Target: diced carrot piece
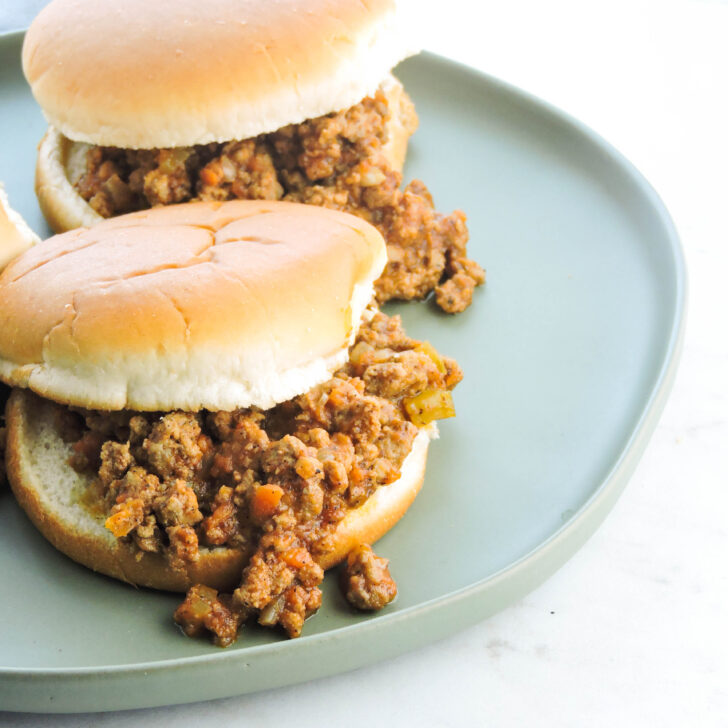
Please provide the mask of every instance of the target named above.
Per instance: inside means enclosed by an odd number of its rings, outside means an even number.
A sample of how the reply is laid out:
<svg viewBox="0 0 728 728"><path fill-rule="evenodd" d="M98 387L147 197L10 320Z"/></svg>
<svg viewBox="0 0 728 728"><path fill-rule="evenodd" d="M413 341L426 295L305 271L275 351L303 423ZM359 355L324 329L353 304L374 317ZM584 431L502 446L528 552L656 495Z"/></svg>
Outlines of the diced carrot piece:
<svg viewBox="0 0 728 728"><path fill-rule="evenodd" d="M214 186L218 184L221 178L222 177L208 167L204 167L200 172L200 177L204 184Z"/></svg>
<svg viewBox="0 0 728 728"><path fill-rule="evenodd" d="M359 485L365 481L366 475L362 469L355 463L350 470L348 474L348 479L350 484L355 486Z"/></svg>
<svg viewBox="0 0 728 728"><path fill-rule="evenodd" d="M276 511L283 495L283 489L276 485L270 484L266 485L256 486L255 491L251 500L251 515L257 521L263 521L272 516Z"/></svg>
<svg viewBox="0 0 728 728"><path fill-rule="evenodd" d="M143 521L143 502L139 499L131 499L124 502L122 507L115 513L108 517L105 523L105 527L117 538L121 538L127 535Z"/></svg>
<svg viewBox="0 0 728 728"><path fill-rule="evenodd" d="M302 568L307 563L307 553L305 549L299 547L290 549L289 549L281 554L281 557L290 567L298 569Z"/></svg>
<svg viewBox="0 0 728 728"><path fill-rule="evenodd" d="M345 396L341 389L335 387L330 391L329 396L329 401L333 407L337 408L343 406L346 401Z"/></svg>

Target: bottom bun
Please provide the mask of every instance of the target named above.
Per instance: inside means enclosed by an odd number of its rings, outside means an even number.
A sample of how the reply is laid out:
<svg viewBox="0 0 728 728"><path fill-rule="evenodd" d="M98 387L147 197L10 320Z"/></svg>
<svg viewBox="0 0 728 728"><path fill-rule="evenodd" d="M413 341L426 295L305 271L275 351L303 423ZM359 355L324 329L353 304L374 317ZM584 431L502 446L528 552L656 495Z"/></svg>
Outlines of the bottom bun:
<svg viewBox="0 0 728 728"><path fill-rule="evenodd" d="M105 515L94 515L81 501L93 476L77 473L68 463L72 448L59 437L54 424L54 404L26 390L14 389L7 406L7 474L12 489L18 502L38 529L52 545L75 561L93 570L132 584L168 591L183 592L195 584L204 584L228 593L239 585L243 569L253 552L226 548L200 549L200 558L183 569L172 569L164 555L141 552L134 545L118 541L104 526ZM333 549L318 560L326 570L341 561L354 546L360 543L373 543L393 527L412 503L423 483L429 440L437 432L433 429L420 431L401 470L401 477L392 484L379 488L362 506L348 513L337 528Z"/></svg>

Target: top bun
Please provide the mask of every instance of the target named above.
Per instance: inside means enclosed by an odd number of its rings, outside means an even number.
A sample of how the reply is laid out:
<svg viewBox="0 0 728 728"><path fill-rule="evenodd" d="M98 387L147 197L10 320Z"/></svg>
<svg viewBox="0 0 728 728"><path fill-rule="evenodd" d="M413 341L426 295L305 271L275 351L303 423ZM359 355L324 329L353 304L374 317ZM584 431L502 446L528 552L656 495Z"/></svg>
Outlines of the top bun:
<svg viewBox="0 0 728 728"><path fill-rule="evenodd" d="M220 203L191 203L125 215L57 236L25 252L0 274L0 378L12 386L28 387L40 395L67 404L107 410L227 410L255 405L264 409L311 389L344 363L377 278L386 264L386 246L378 231L363 220L339 211L284 202L235 201Z"/></svg>
<svg viewBox="0 0 728 728"><path fill-rule="evenodd" d="M36 18L27 33L23 48L23 68L34 94L50 123L71 140L127 148L150 148L184 146L252 137L313 117L348 108L373 93L394 65L415 51L408 39L411 24L404 22L395 0L203 0L176 0L172 2L129 0L115 5L94 0L53 0Z"/></svg>

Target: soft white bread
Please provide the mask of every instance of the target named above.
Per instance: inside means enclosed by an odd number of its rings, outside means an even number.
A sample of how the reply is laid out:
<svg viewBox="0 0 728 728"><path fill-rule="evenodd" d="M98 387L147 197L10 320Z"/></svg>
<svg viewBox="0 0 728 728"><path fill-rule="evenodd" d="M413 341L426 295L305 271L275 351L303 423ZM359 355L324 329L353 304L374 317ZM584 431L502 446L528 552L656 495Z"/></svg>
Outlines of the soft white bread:
<svg viewBox="0 0 728 728"><path fill-rule="evenodd" d="M85 165L84 158L90 146L82 142L73 142L59 132L51 125L39 144L35 175L35 190L41 210L51 229L58 234L81 227L90 227L104 219L88 203L77 191L74 184L83 173Z"/></svg>
<svg viewBox="0 0 728 728"><path fill-rule="evenodd" d="M227 410L254 405L265 409L310 389L346 361L347 353L386 261L386 248L379 231L358 217L320 207L268 201L237 201L169 206L109 219L93 227L55 236L14 260L0 276L0 378L12 386L26 387L50 399L85 407L109 410Z"/></svg>
<svg viewBox="0 0 728 728"><path fill-rule="evenodd" d="M394 0L279 0L270 3L259 0L180 0L169 2L129 0L112 7L96 0L53 0L35 19L25 37L22 56L25 75L49 122L68 138L95 144L128 148L149 148L181 146L248 138L350 106L371 94L399 61L417 51L410 38L413 26Z"/></svg>
<svg viewBox="0 0 728 728"><path fill-rule="evenodd" d="M0 182L0 272L13 259L40 241L39 237L31 230L20 214L11 208L3 186Z"/></svg>
<svg viewBox="0 0 728 728"><path fill-rule="evenodd" d="M85 171L85 160L89 146L86 142L72 141L51 125L39 145L36 165L35 188L41 209L51 228L57 233L95 224L103 219L79 194L74 185ZM387 140L382 151L392 168L401 172L403 167L409 138L417 128L418 122L414 108L402 86L393 76L389 75L381 84L391 113L387 123Z"/></svg>
<svg viewBox="0 0 728 728"><path fill-rule="evenodd" d="M117 540L104 526L104 515L94 515L84 503L84 496L92 476L78 474L68 464L71 447L62 441L54 427L53 405L25 390L16 389L11 396L7 410L8 437L7 460L8 478L18 502L41 533L58 549L74 560L94 570L130 583L170 591L184 591L194 584L201 583L229 592L239 584L242 571L251 554L226 548L201 549L199 560L182 570L173 570L164 556L157 554L141 554L135 547ZM423 482L429 440L437 431L433 428L419 433L396 481L380 488L359 508L349 513L339 525L332 550L319 560L324 569L334 566L358 543L372 543L381 537L401 518L416 496Z"/></svg>

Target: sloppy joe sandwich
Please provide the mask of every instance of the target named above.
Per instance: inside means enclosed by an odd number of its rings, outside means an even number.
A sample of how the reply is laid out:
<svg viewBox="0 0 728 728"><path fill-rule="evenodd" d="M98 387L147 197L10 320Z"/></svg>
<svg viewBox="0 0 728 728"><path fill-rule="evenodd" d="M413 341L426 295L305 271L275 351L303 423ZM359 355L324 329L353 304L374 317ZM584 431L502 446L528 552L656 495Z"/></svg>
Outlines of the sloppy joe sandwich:
<svg viewBox="0 0 728 728"><path fill-rule="evenodd" d="M13 388L7 410L7 465L9 481L19 503L46 538L74 560L109 576L152 588L188 592L174 617L189 635L209 631L220 646L232 642L246 619L282 626L290 637L299 635L305 618L318 609L323 571L348 556L344 577L347 596L358 608L377 609L397 593L386 564L367 547L397 523L420 489L435 419L455 415L450 391L463 376L456 363L406 335L398 317L388 317L371 305L374 283L386 263L385 243L376 229L360 218L325 208L272 201L196 202L133 213L53 237L12 262L0 276L0 378Z"/></svg>
<svg viewBox="0 0 728 728"><path fill-rule="evenodd" d="M24 220L10 205L2 183L0 183L0 272L14 258L39 241L38 237L29 227ZM4 456L6 435L4 411L9 391L5 385L0 384L0 489L4 486L6 481Z"/></svg>
<svg viewBox="0 0 728 728"><path fill-rule="evenodd" d="M485 280L481 267L467 256L468 232L464 213L439 214L425 185L417 180L400 189L407 141L418 125L414 106L390 69L416 50L411 23L395 0L221 0L161 2L130 0L115 8L93 0L54 0L34 19L23 46L23 70L51 126L39 148L35 183L40 205L56 233L135 210L193 200L265 199L300 202L353 212L376 226L386 240L390 260L376 284L377 300L422 298L434 289L437 303L450 313L469 306L474 288Z"/></svg>

